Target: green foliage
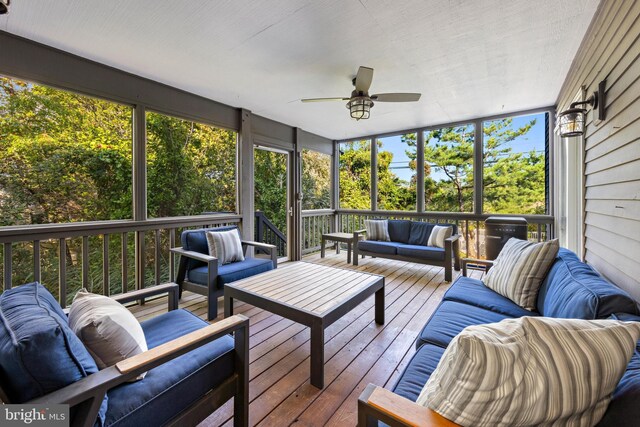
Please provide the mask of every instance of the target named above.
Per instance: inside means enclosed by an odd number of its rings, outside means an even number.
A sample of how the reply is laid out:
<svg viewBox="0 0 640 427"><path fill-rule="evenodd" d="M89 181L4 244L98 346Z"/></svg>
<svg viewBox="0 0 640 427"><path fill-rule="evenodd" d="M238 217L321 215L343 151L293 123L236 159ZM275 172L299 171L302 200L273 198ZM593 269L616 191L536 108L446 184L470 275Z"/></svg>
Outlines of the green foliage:
<svg viewBox="0 0 640 427"><path fill-rule="evenodd" d="M302 206L302 210L327 209L331 207L331 203L330 199L331 193L331 156L311 150L304 149L301 154L302 166L302 189L303 195Z"/></svg>
<svg viewBox="0 0 640 427"><path fill-rule="evenodd" d="M0 152L4 160L0 165L0 226L7 225L67 222L131 218L131 108L46 87L0 77Z"/></svg>
<svg viewBox="0 0 640 427"><path fill-rule="evenodd" d="M371 150L370 141L365 140L346 143L340 145L340 166L339 170L340 186L340 207L346 209L370 209L371 205L370 199L371 165Z"/></svg>
<svg viewBox="0 0 640 427"><path fill-rule="evenodd" d="M195 215L207 212L235 212L236 186L236 132L216 128L155 113L148 113L147 118L147 128L148 196L147 200L150 217L165 217Z"/></svg>
<svg viewBox="0 0 640 427"><path fill-rule="evenodd" d="M132 218L132 109L126 106L0 76L0 226L58 223ZM148 213L153 217L189 215L212 211L235 211L236 185L236 133L153 113L147 116L148 156ZM68 297L72 296L81 283L82 239L67 239L67 250L63 255L67 270ZM55 241L41 241L42 281L57 295L59 243ZM13 244L13 283L24 283L33 279L32 243ZM89 238L89 287L99 291L102 286L102 236ZM120 235L111 235L109 254L112 292L120 292ZM127 242L129 275L127 281L132 289L134 239L132 234ZM154 252L148 250L146 260L148 281L153 274ZM147 233L147 248L153 248L154 233ZM160 245L167 248L168 235L162 235ZM167 266L167 260L163 259L162 265Z"/></svg>
<svg viewBox="0 0 640 427"><path fill-rule="evenodd" d="M264 212L267 218L282 232L286 235L287 215L287 155L282 153L259 149L254 149L254 156L255 186L255 194L254 198L256 211Z"/></svg>

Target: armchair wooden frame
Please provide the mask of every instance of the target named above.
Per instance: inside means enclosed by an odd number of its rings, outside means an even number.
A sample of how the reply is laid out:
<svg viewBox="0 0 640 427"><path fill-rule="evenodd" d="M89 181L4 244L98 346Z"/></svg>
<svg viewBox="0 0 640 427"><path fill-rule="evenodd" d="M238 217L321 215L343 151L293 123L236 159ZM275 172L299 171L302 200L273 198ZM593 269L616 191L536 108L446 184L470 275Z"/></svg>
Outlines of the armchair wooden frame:
<svg viewBox="0 0 640 427"><path fill-rule="evenodd" d="M445 260L430 260L419 258L400 255L384 254L363 250L359 248L360 235L366 234L366 229L354 231L353 265L358 266L358 256L369 256L425 264L445 267L445 281L452 281L452 262L456 272L461 269L459 250L459 240L461 235L457 234L445 239Z"/></svg>
<svg viewBox="0 0 640 427"><path fill-rule="evenodd" d="M218 258L198 252L185 250L181 247L171 248L172 252L181 256L176 281L179 286L179 293L178 298L180 298L184 289L207 297L208 301L207 317L209 321L216 318L218 314L217 299L224 295L224 289L217 287L218 265ZM190 259L200 261L206 263L208 267L207 282L206 286L188 281L186 277L187 269L187 264ZM259 242L242 240L241 242L246 256L247 250L250 246L264 251L268 253L275 269L277 266L277 247L272 245Z"/></svg>
<svg viewBox="0 0 640 427"><path fill-rule="evenodd" d="M358 400L358 427L378 427L378 421L382 421L392 427L459 427L459 425L445 418L429 408L419 405L412 401L383 388L370 383L362 393Z"/></svg>
<svg viewBox="0 0 640 427"><path fill-rule="evenodd" d="M54 392L27 402L31 404L69 404L71 409L70 426L75 427L93 427L105 395L110 389L125 383L145 372L228 334L234 334L235 373L215 389L210 391L187 409L173 418L168 425L179 426L196 425L234 396L234 426L248 426L248 414L249 319L239 314L195 331L122 361L115 365L102 370ZM178 305L178 284L171 283L124 294L113 297L116 301L123 303L168 292L168 310L175 310Z"/></svg>

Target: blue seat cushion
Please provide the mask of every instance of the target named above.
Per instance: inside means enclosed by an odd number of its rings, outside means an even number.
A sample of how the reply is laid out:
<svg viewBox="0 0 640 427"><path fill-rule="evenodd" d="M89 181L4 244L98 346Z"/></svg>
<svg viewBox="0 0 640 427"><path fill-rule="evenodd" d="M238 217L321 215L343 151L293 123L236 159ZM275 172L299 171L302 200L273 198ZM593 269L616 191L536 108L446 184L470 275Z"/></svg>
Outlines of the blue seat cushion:
<svg viewBox="0 0 640 427"><path fill-rule="evenodd" d="M538 294L537 305L538 311L542 316L564 318L595 319L606 318L617 312L639 314L637 304L626 292L607 281L588 265L580 261L574 253L566 249L560 249L556 259L542 285Z"/></svg>
<svg viewBox="0 0 640 427"><path fill-rule="evenodd" d="M622 378L618 384L613 394L612 399L598 427L616 427L637 426L640 418L640 343L639 343ZM627 314L617 314L611 317L619 320L640 322L640 317Z"/></svg>
<svg viewBox="0 0 640 427"><path fill-rule="evenodd" d="M218 273L216 286L221 290L225 283L228 283L256 275L273 269L273 263L271 259L261 258L248 258L243 261L235 262L218 266ZM188 278L190 282L206 286L208 274L208 266L203 266L188 271Z"/></svg>
<svg viewBox="0 0 640 427"><path fill-rule="evenodd" d="M393 392L410 400L415 402L420 394L427 381L437 366L445 350L444 348L430 344L425 344L418 349L392 389Z"/></svg>
<svg viewBox="0 0 640 427"><path fill-rule="evenodd" d="M435 247L424 246L414 245L402 245L397 248L397 254L400 255L413 258L429 260L445 260L445 250L441 248Z"/></svg>
<svg viewBox="0 0 640 427"><path fill-rule="evenodd" d="M389 236L391 241L395 242L404 243L408 243L411 227L411 221L407 220L388 220L388 230Z"/></svg>
<svg viewBox="0 0 640 427"><path fill-rule="evenodd" d="M205 233L208 232L216 232L237 229L237 226L225 226L221 227L207 228L202 229L188 230L183 231L181 235L181 241L183 249L204 254L209 254L208 246ZM188 259L187 269L190 269L206 265L206 264L198 260Z"/></svg>
<svg viewBox="0 0 640 427"><path fill-rule="evenodd" d="M397 254L397 247L401 244L394 242L376 241L365 240L357 242L359 250L378 253L380 254L395 255Z"/></svg>
<svg viewBox="0 0 640 427"><path fill-rule="evenodd" d="M529 311L521 307L509 299L486 287L481 280L460 276L453 284L445 294L442 300L455 301L460 302L478 307L509 316L513 317L532 316L538 315L538 313Z"/></svg>
<svg viewBox="0 0 640 427"><path fill-rule="evenodd" d="M3 387L12 403L22 403L57 390L82 379L98 371L97 365L80 340L69 327L66 316L52 295L40 283L30 283L5 291L0 297L0 377ZM98 425L102 424L107 408L107 400L105 396L99 415Z"/></svg>
<svg viewBox="0 0 640 427"><path fill-rule="evenodd" d="M443 301L436 310L421 332L416 343L416 348L428 343L443 347L447 347L452 339L468 326L480 324L494 323L512 317L503 314L497 313L475 306L453 301Z"/></svg>
<svg viewBox="0 0 640 427"><path fill-rule="evenodd" d="M109 402L106 418L106 426L158 426L163 425L182 412L212 389L234 374L234 339L227 335L149 371L143 380L118 386L108 392ZM206 326L209 324L186 310L179 309L166 313L141 323L149 349L153 348Z"/></svg>

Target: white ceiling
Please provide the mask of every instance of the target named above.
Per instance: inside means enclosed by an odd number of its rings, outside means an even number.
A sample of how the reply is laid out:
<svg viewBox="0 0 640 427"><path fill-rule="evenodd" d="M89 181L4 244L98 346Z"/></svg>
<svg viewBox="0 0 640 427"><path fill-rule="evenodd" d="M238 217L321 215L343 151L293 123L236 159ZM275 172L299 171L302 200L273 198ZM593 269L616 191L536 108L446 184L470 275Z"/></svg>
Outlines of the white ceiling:
<svg viewBox="0 0 640 427"><path fill-rule="evenodd" d="M12 0L10 14L0 17L0 29L142 76L274 119L334 139L367 135L553 105L576 52L600 0L192 0L188 1L164 0ZM422 100L415 104L376 103L369 120L353 121L343 103L301 104L298 100L304 97L348 96L352 89L350 80L361 64L375 69L371 93L405 91L422 93Z"/></svg>

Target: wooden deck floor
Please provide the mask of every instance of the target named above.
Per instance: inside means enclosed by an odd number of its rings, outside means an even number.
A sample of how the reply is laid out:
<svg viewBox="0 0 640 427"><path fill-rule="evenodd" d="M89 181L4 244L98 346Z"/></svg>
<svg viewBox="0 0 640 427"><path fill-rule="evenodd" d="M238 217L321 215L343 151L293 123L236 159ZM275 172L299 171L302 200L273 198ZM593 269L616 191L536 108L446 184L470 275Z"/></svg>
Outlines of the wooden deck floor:
<svg viewBox="0 0 640 427"><path fill-rule="evenodd" d="M386 323L378 326L374 321L374 300L373 296L332 325L325 331L325 387L322 391L310 385L309 328L243 303L236 301L234 312L250 316L250 424L262 426L354 426L357 420L357 398L368 383L391 387L414 353L414 342L421 329L439 303L450 284L444 281L444 268L390 260L366 258L356 267L346 264L346 254L329 254L323 260L316 254L305 257L305 261L385 275L386 279ZM232 426L233 405L229 402L202 422L202 426ZM131 309L140 321L166 311L166 302L161 299ZM206 309L206 299L198 295L185 293L179 305L204 318ZM222 299L219 299L219 313L223 314ZM454 271L454 280L459 273Z"/></svg>

